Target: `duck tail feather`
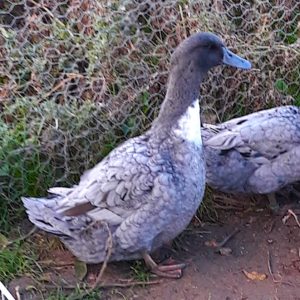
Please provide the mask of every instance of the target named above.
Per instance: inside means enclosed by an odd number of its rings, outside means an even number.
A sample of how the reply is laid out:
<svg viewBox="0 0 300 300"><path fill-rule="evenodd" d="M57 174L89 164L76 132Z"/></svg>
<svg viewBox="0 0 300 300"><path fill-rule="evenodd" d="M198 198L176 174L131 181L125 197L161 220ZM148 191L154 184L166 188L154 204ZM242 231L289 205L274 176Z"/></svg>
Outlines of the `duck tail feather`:
<svg viewBox="0 0 300 300"><path fill-rule="evenodd" d="M70 236L70 232L67 220L63 220L66 218L64 216L56 212L55 207L58 199L37 198L27 197L22 197L22 200L27 212L29 218L31 222L41 229L48 232L58 236Z"/></svg>

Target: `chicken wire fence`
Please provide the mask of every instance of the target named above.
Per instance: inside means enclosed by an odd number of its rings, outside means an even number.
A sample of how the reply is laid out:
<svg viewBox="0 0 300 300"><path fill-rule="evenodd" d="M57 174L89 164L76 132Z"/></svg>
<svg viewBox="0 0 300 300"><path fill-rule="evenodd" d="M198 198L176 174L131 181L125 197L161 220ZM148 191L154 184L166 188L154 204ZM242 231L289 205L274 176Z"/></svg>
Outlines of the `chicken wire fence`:
<svg viewBox="0 0 300 300"><path fill-rule="evenodd" d="M121 142L146 130L157 114L165 93L170 55L177 44L193 32L208 31L217 33L232 50L251 61L254 69L246 73L230 68L216 68L201 87L203 118L209 122L217 122L272 106L286 104L300 104L300 49L299 32L300 8L298 0L226 0L182 1L128 0L124 1L86 0L1 0L0 5L0 210L0 230L7 231L22 215L20 195L44 196L48 187L54 185L68 186L75 183L83 171L92 166Z"/></svg>

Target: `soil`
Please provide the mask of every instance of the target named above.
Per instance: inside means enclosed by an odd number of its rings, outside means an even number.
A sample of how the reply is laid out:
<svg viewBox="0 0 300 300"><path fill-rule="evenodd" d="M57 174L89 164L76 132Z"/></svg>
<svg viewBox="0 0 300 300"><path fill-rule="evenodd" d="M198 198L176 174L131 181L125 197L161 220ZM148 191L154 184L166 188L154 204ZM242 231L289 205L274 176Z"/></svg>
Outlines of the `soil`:
<svg viewBox="0 0 300 300"><path fill-rule="evenodd" d="M296 224L296 220L291 214L284 224L283 219L288 213L288 208L281 209L281 215L273 215L268 208L240 211L219 211L219 219L222 223L207 224L190 227L177 241L177 250L172 252L172 258L180 262L186 262L187 266L181 279L176 280L162 279L157 284L122 288L118 287L106 288L102 291L100 299L155 299L190 300L195 299L204 300L295 300L300 299L300 226ZM64 254L54 253L55 260L51 258L56 267L49 266L48 281L57 281L57 273L59 273L59 284L63 285L67 282L73 284L75 279L73 264L64 255L69 253L64 250ZM132 278L131 263L122 262L109 264L104 277L105 282L120 282L120 278ZM20 299L42 299L40 295L29 293L22 291L22 285L29 285L27 277L12 281L9 287L13 290L18 284L24 296ZM221 241L233 232L237 233L222 247L223 255L216 251L216 243ZM59 267L59 256L64 257L60 260L69 262L63 267ZM293 212L300 217L300 208L293 208ZM92 279L93 267L88 278ZM150 281L158 279L151 276Z"/></svg>

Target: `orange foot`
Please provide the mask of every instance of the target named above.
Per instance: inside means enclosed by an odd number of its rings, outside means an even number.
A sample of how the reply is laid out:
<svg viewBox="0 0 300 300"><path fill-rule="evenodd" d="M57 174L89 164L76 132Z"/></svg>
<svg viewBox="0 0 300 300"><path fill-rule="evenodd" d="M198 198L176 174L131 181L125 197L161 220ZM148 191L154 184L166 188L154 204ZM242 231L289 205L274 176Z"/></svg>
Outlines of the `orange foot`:
<svg viewBox="0 0 300 300"><path fill-rule="evenodd" d="M183 267L184 269L186 265L182 263L183 264L181 264L159 265L155 263L151 257L148 253L144 252L143 255L144 260L146 264L150 269L151 272L161 277L176 279L178 279L182 277L182 273Z"/></svg>

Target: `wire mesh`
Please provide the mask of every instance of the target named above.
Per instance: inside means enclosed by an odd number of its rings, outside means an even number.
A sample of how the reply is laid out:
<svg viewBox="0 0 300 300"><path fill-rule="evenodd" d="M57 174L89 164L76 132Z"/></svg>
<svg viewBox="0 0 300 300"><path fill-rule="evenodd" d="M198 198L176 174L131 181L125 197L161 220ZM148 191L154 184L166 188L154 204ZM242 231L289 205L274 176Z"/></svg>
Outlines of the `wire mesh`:
<svg viewBox="0 0 300 300"><path fill-rule="evenodd" d="M165 93L170 53L179 42L192 33L198 31L211 31L221 36L229 48L250 60L254 67L251 72L242 72L228 68L220 68L213 71L201 88L203 117L209 122L221 121L261 109L283 104L300 104L300 43L299 34L300 9L298 0L212 0L197 1L145 0L108 1L100 0L2 0L0 4L0 195L0 230L6 231L23 216L20 201L20 195L40 196L45 195L47 187L54 185L70 185L76 182L83 171L92 166L121 142L146 130L157 114Z"/></svg>

